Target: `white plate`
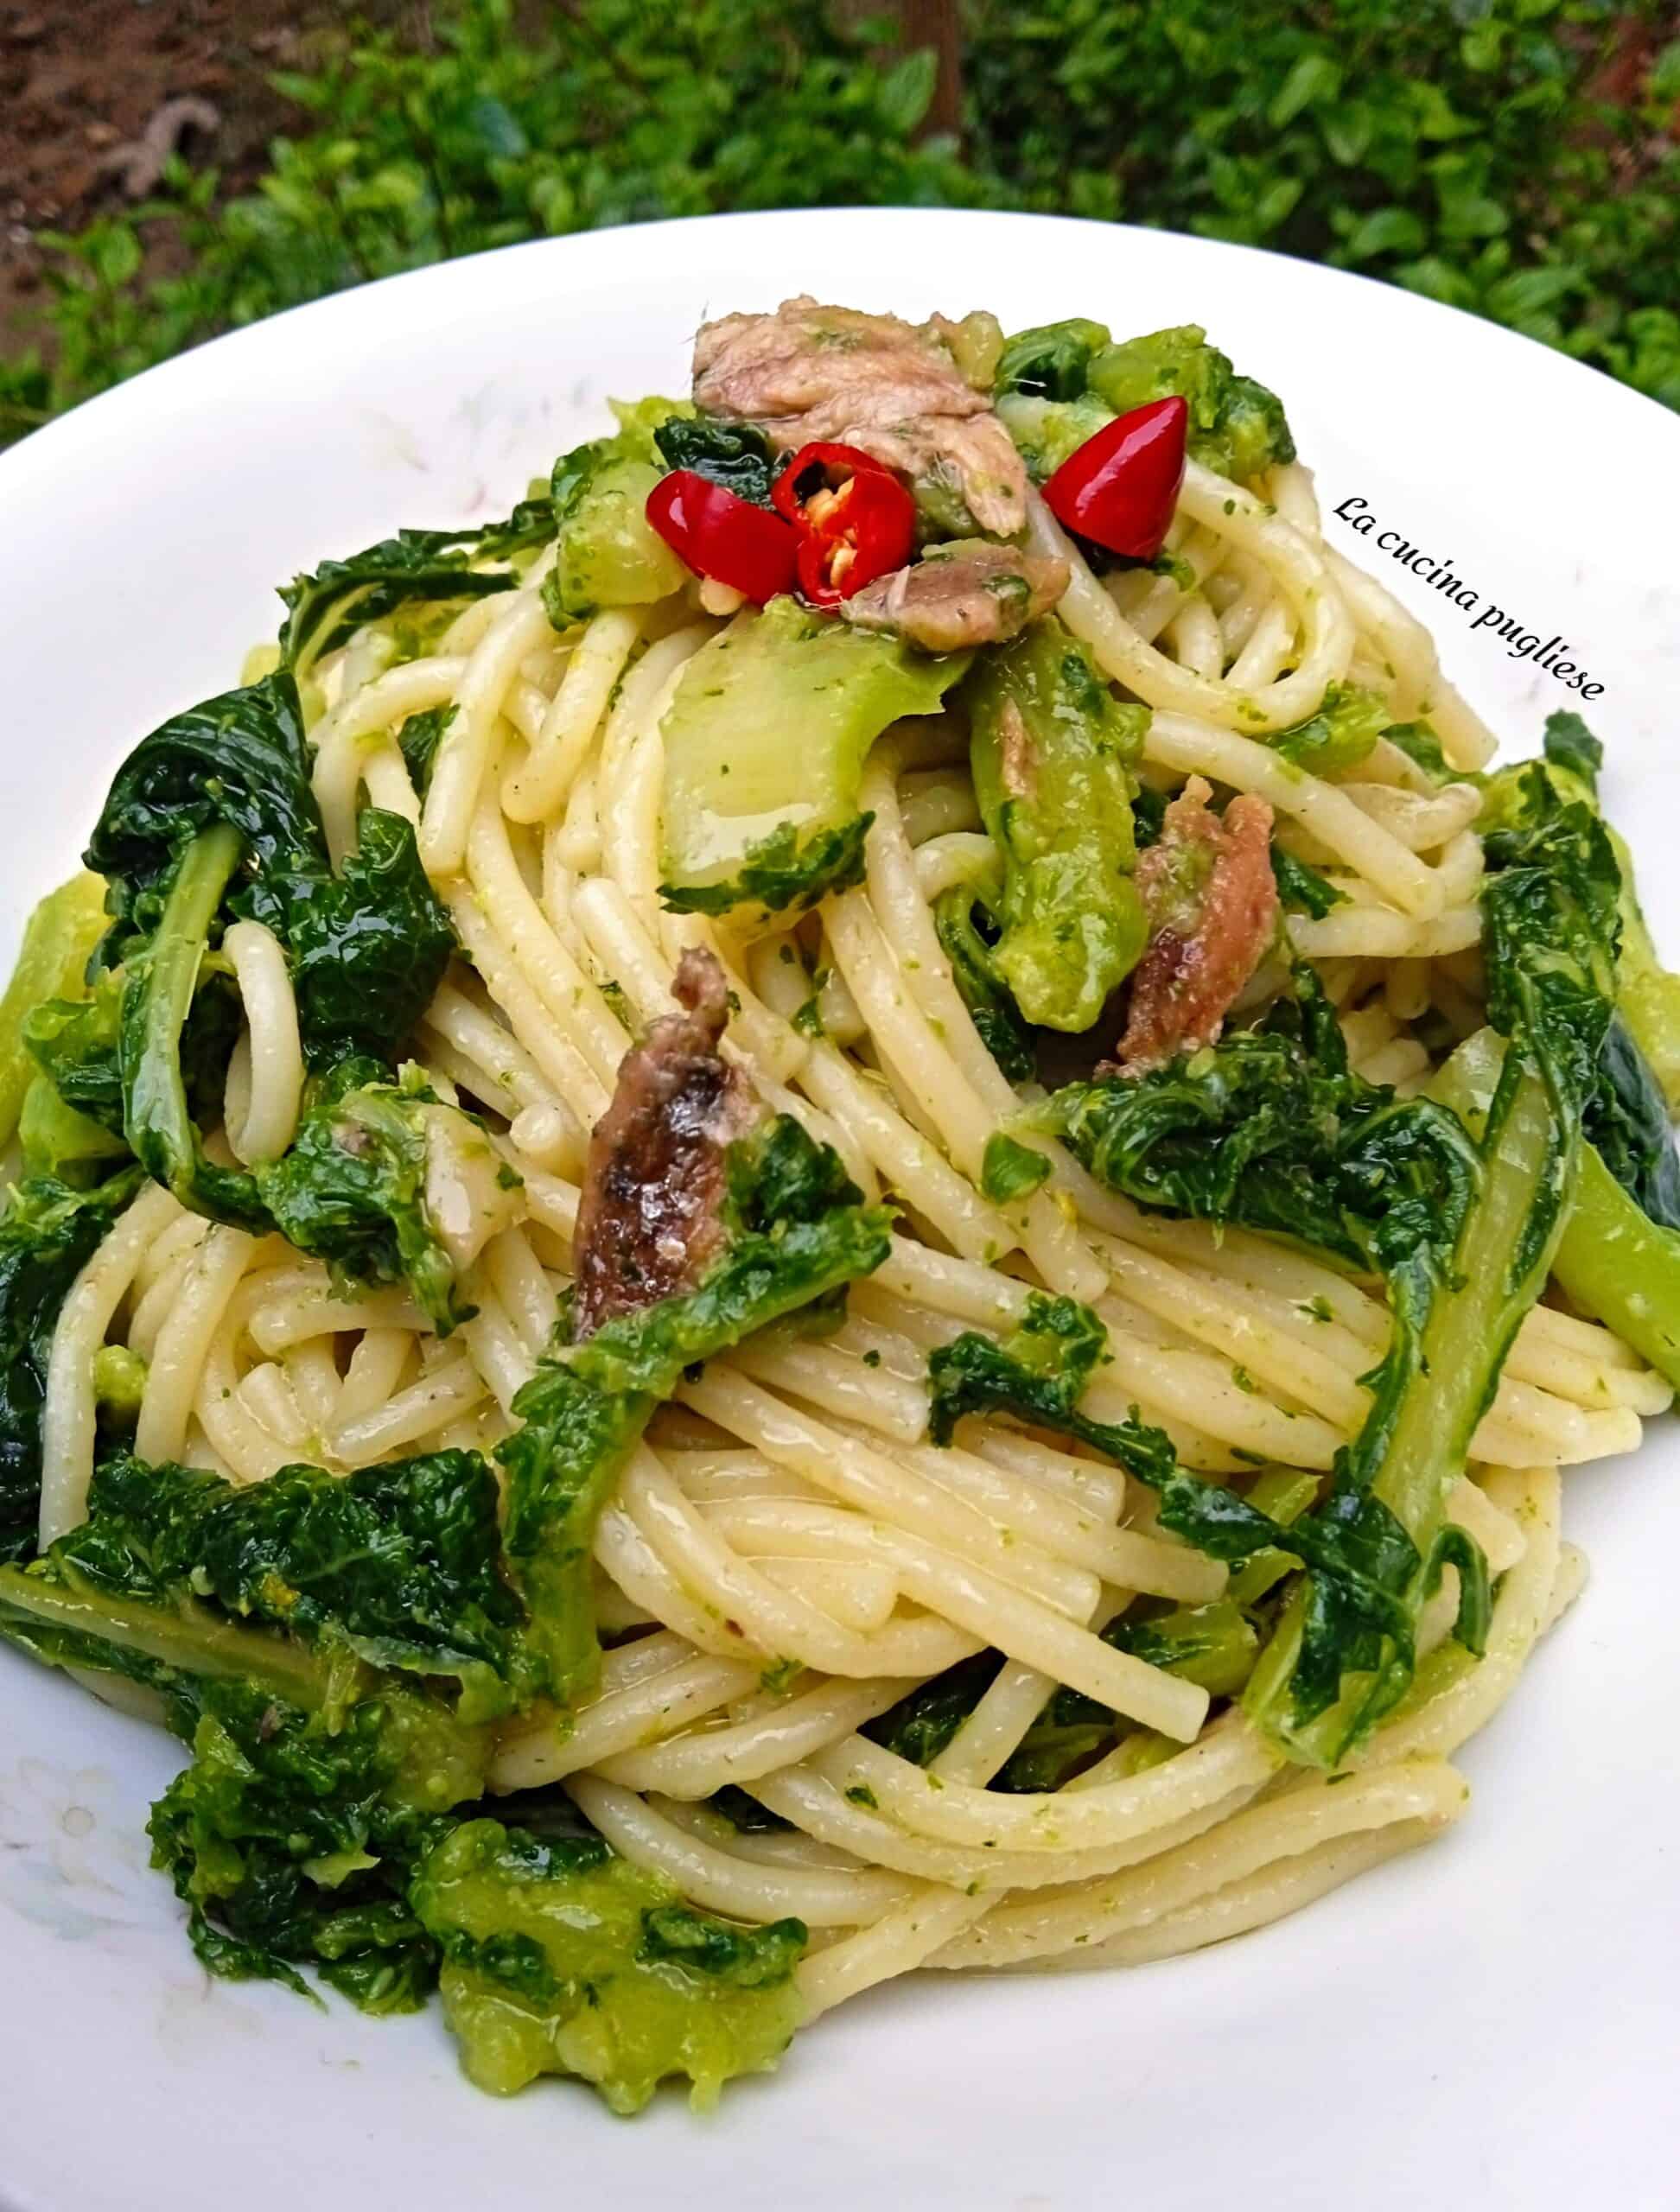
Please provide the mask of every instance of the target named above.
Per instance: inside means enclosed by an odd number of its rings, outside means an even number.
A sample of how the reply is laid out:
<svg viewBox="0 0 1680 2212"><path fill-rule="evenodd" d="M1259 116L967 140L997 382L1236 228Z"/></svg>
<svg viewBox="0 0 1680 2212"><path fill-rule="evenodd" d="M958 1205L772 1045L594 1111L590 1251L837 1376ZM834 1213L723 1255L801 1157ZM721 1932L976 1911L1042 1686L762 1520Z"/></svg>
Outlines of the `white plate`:
<svg viewBox="0 0 1680 2212"><path fill-rule="evenodd" d="M797 2042L775 2079L737 2084L703 2123L673 2096L627 2126L576 2087L544 2085L500 2107L465 2087L437 2017L382 2024L262 1986L210 1984L191 1960L165 1883L144 1869L145 1809L175 1764L168 1745L8 1652L0 1658L0 2195L14 2212L326 2212L557 2201L716 2212L920 2208L1268 2205L1399 2212L1441 2199L1503 2208L1673 2205L1673 2063L1680 2050L1680 1789L1669 1673L1680 1652L1671 1562L1680 1554L1680 1446L1662 1424L1638 1459L1568 1476L1567 1527L1591 1549L1594 1580L1492 1729L1465 1754L1477 1802L1456 1832L1267 1932L1192 1958L1122 1974L983 1980L929 1977L864 1999ZM892 211L754 216L620 231L508 251L353 292L225 340L97 401L0 460L0 630L3 630L3 941L70 864L124 752L168 711L234 682L245 645L274 630L276 582L391 531L506 511L557 451L600 428L605 396L684 388L689 334L705 312L768 306L792 291L913 314L988 304L1014 327L1080 312L1129 334L1193 320L1282 397L1328 512L1352 497L1544 639L1561 632L1606 690L1585 711L1610 748L1607 799L1637 849L1658 933L1680 953L1675 702L1680 698L1680 617L1670 535L1680 503L1680 424L1647 401L1500 329L1377 284L1258 252L1145 232L1022 217ZM1580 701L1340 524L1333 534L1434 626L1448 672L1518 751L1535 750L1544 713Z"/></svg>

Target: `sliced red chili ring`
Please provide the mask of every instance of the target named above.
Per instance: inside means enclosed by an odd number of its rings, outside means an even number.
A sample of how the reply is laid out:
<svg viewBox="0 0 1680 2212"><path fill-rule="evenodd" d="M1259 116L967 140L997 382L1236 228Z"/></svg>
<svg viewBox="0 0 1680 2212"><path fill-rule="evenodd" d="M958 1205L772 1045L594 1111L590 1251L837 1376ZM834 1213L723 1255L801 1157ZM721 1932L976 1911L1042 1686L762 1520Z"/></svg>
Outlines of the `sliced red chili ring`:
<svg viewBox="0 0 1680 2212"><path fill-rule="evenodd" d="M799 540L786 521L692 470L676 470L663 477L648 496L644 511L651 528L697 573L738 591L757 605L793 589Z"/></svg>
<svg viewBox="0 0 1680 2212"><path fill-rule="evenodd" d="M1188 410L1183 397L1174 395L1123 414L1087 440L1053 473L1043 492L1051 512L1070 530L1111 552L1138 560L1152 560L1160 551L1173 517L1184 474Z"/></svg>
<svg viewBox="0 0 1680 2212"><path fill-rule="evenodd" d="M882 463L856 447L816 441L796 452L772 487L773 504L799 531L798 574L801 594L814 605L831 607L869 582L906 564L914 547L915 505L908 491Z"/></svg>

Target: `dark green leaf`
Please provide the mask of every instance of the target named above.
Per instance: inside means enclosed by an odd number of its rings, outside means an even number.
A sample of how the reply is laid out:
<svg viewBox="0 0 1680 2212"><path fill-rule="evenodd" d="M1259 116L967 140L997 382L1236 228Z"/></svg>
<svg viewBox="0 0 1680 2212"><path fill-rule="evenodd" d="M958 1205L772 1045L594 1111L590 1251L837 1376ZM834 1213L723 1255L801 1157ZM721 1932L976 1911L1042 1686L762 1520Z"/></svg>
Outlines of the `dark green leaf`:
<svg viewBox="0 0 1680 2212"><path fill-rule="evenodd" d="M767 439L753 424L723 423L712 417L673 416L654 429L653 442L669 469L693 471L756 505L771 507L771 487L778 473Z"/></svg>

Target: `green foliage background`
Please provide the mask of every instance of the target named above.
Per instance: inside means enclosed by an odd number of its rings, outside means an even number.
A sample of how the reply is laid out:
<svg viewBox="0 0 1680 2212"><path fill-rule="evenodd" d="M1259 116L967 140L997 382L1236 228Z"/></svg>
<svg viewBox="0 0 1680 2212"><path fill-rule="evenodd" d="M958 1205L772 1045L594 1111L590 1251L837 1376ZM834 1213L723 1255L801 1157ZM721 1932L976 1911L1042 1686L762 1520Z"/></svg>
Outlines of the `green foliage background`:
<svg viewBox="0 0 1680 2212"><path fill-rule="evenodd" d="M1023 207L1154 225L1251 243L1365 271L1505 322L1680 409L1675 206L1680 201L1680 42L1663 0L966 0L962 139L923 130L935 84L932 53L901 50L890 17L837 25L820 0L575 0L516 16L512 0L453 0L436 8L430 51L373 35L278 84L302 115L251 193L222 201L214 175L176 168L159 200L57 239L41 345L0 369L0 441L16 437L82 397L219 331L383 274L533 237L721 210L851 203ZM174 233L166 276L144 250L162 227ZM1614 63L1619 100L1601 95Z"/></svg>

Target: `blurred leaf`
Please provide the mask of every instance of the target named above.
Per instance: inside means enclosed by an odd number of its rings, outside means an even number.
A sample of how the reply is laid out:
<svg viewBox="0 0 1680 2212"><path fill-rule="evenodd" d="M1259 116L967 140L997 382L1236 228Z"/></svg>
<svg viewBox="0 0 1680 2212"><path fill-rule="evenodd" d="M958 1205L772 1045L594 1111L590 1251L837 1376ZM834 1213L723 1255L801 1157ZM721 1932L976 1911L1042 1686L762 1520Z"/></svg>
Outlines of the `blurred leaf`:
<svg viewBox="0 0 1680 2212"><path fill-rule="evenodd" d="M1391 206L1373 211L1359 222L1346 241L1349 257L1358 263L1387 253L1416 255L1422 251L1428 238L1424 225L1410 209Z"/></svg>
<svg viewBox="0 0 1680 2212"><path fill-rule="evenodd" d="M530 152L530 143L516 118L500 99L482 95L471 103L466 111L468 124L488 153L506 160L519 160Z"/></svg>
<svg viewBox="0 0 1680 2212"><path fill-rule="evenodd" d="M889 71L881 82L876 103L877 111L888 127L907 137L920 124L929 110L937 84L938 58L932 48L924 48L906 56Z"/></svg>

